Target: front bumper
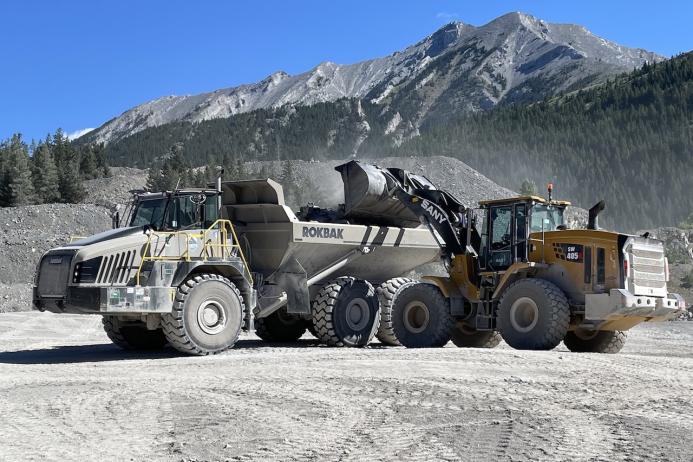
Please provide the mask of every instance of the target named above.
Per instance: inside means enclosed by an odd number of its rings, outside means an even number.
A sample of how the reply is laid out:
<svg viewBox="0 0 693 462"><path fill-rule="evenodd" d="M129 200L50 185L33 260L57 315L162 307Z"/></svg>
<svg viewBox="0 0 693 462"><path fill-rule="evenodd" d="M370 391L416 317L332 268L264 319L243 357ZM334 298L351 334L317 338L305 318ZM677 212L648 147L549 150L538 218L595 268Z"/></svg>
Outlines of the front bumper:
<svg viewBox="0 0 693 462"><path fill-rule="evenodd" d="M686 302L679 294L669 294L665 297L637 296L623 289L611 289L609 293L599 294L586 294L585 299L585 321L609 321L626 318L632 318L635 324L646 321L662 321L675 318L686 312Z"/></svg>
<svg viewBox="0 0 693 462"><path fill-rule="evenodd" d="M171 312L175 295L175 288L164 287L68 287L66 296L61 298L49 297L40 297L35 287L33 293L33 304L35 309L57 313L88 314L114 314L167 313Z"/></svg>

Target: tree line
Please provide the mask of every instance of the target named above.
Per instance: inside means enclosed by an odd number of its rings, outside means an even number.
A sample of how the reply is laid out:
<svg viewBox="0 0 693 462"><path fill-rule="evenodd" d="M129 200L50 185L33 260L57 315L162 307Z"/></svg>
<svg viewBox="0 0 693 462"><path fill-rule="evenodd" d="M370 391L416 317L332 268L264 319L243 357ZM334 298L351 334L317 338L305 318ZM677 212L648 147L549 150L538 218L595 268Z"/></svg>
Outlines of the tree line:
<svg viewBox="0 0 693 462"><path fill-rule="evenodd" d="M61 202L68 203L77 203L87 195L82 181L111 175L102 145L90 144L78 146L72 144L62 130L58 129L55 133L38 142L33 141L29 144L24 141L21 134L14 134L9 138L0 142L0 206L4 207Z"/></svg>

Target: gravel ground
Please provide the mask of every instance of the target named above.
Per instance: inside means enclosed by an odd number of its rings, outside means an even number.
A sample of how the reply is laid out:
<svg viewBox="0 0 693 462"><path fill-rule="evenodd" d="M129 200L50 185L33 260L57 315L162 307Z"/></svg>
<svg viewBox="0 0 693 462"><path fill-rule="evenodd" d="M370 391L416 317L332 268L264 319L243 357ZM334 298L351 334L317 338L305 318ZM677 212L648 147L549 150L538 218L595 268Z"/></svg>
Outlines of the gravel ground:
<svg viewBox="0 0 693 462"><path fill-rule="evenodd" d="M381 348L347 349L317 346L309 337L289 346L267 345L253 336L243 337L236 349L215 357L178 357L171 351L153 354L125 354L109 343L100 329L100 317L29 313L0 314L0 460L175 460L344 460L418 461L423 460L593 460L616 461L647 460L693 461L693 401L690 397L693 377L693 323L667 323L635 327L621 355L572 354L561 346L552 352L521 352L502 345L494 350Z"/></svg>

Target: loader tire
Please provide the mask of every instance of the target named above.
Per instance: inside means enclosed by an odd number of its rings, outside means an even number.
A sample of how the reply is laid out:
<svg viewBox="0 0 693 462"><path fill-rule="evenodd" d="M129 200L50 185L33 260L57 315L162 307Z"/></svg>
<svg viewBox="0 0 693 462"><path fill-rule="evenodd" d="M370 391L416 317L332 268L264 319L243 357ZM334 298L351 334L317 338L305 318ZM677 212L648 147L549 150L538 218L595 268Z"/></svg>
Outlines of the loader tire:
<svg viewBox="0 0 693 462"><path fill-rule="evenodd" d="M140 322L123 324L119 319L114 316L104 316L102 319L103 328L110 340L119 347L125 350L155 350L164 348L167 344L167 340L161 328L154 330L148 330L145 324Z"/></svg>
<svg viewBox="0 0 693 462"><path fill-rule="evenodd" d="M401 287L393 301L392 306L393 330L396 338L404 347L413 348L442 347L450 340L451 330L454 324L454 318L450 315L449 302L435 285L416 281L407 283Z"/></svg>
<svg viewBox="0 0 693 462"><path fill-rule="evenodd" d="M256 335L267 342L293 342L301 338L306 331L306 321L298 316L287 313L285 308L281 308L265 318L256 318L255 323Z"/></svg>
<svg viewBox="0 0 693 462"><path fill-rule="evenodd" d="M570 310L566 296L557 286L550 282L542 279L529 278L517 281L508 288L501 298L498 309L497 321L498 329L506 343L515 349L526 350L550 350L554 348L563 340L568 330L570 319Z"/></svg>
<svg viewBox="0 0 693 462"><path fill-rule="evenodd" d="M197 274L189 278L178 287L176 294L172 313L162 315L162 323L164 334L172 346L183 353L194 355L206 355L220 353L234 346L239 336L242 325L245 307L239 290L229 279L215 274Z"/></svg>
<svg viewBox="0 0 693 462"><path fill-rule="evenodd" d="M319 340L330 346L364 347L371 341L378 327L379 316L379 303L373 286L367 281L350 277L340 277L325 285L316 296L311 306L313 324Z"/></svg>
<svg viewBox="0 0 693 462"><path fill-rule="evenodd" d="M626 332L620 331L598 331L576 330L567 333L563 341L565 346L572 352L588 352L614 354L620 352L625 343L627 336Z"/></svg>
<svg viewBox="0 0 693 462"><path fill-rule="evenodd" d="M378 330L376 336L380 342L386 345L397 346L402 345L397 339L395 335L392 320L392 304L400 288L404 285L413 281L412 279L401 277L397 277L389 280L381 284L376 290L380 305L380 318Z"/></svg>
<svg viewBox="0 0 693 462"><path fill-rule="evenodd" d="M495 331L479 331L469 327L465 324L458 321L451 331L451 340L457 347L478 348L495 348L502 340L501 335Z"/></svg>

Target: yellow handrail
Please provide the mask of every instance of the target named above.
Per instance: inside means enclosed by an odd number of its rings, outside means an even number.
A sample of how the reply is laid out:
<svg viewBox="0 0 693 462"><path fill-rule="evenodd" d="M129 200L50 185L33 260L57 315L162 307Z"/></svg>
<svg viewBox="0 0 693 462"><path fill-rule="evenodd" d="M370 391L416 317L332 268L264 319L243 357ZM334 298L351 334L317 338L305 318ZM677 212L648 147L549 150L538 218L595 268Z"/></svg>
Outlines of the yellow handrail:
<svg viewBox="0 0 693 462"><path fill-rule="evenodd" d="M221 248L221 260L230 258L234 256L234 249L237 249L242 261L244 269L251 284L253 283L252 273L250 271L243 251L238 240L233 224L229 220L219 219L214 222L210 227L199 232L179 231L166 232L152 231L148 234L148 238L142 250L142 257L136 275L136 284L140 286L140 278L143 266L146 261L179 261L183 259L188 262L200 260L205 262L214 255L213 248ZM149 255L152 247L152 241L154 237L163 238L167 240L173 237L179 237L185 235L185 251L176 255ZM190 240L196 238L202 239L203 245L199 257L193 257L190 253ZM208 233L214 231L218 231L218 240L215 244L212 239L208 239ZM228 243L229 228L233 239L231 244ZM165 246L161 250L163 253Z"/></svg>

